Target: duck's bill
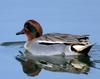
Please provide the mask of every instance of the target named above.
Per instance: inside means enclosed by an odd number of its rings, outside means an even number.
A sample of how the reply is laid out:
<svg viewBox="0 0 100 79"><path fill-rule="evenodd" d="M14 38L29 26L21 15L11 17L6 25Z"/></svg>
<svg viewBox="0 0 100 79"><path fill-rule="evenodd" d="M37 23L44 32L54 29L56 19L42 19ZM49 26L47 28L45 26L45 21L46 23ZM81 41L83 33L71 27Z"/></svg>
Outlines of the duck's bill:
<svg viewBox="0 0 100 79"><path fill-rule="evenodd" d="M16 33L16 35L19 35L24 34L23 30L21 31Z"/></svg>

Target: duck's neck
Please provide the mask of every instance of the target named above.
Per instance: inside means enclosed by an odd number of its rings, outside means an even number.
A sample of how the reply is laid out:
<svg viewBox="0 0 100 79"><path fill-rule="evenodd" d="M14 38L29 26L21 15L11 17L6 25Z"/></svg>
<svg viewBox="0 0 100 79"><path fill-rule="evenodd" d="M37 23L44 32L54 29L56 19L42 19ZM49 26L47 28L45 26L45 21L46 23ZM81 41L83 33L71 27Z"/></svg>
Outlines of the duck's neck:
<svg viewBox="0 0 100 79"><path fill-rule="evenodd" d="M32 41L34 39L32 38L28 38L28 41Z"/></svg>
<svg viewBox="0 0 100 79"><path fill-rule="evenodd" d="M40 37L40 35L29 33L31 34L26 34L29 42L30 41L31 41L36 38Z"/></svg>
<svg viewBox="0 0 100 79"><path fill-rule="evenodd" d="M30 34L26 34L28 39L28 41L32 41L35 37L31 32Z"/></svg>

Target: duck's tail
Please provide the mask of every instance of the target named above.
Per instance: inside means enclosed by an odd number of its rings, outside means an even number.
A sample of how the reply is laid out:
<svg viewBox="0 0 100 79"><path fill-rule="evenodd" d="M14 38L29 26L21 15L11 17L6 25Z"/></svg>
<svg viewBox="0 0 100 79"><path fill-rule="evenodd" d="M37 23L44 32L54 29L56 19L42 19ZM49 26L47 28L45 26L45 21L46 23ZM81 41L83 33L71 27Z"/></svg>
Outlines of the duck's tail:
<svg viewBox="0 0 100 79"><path fill-rule="evenodd" d="M90 44L86 45L73 45L71 48L72 50L81 54L88 54L88 53L90 50L94 45L95 44Z"/></svg>

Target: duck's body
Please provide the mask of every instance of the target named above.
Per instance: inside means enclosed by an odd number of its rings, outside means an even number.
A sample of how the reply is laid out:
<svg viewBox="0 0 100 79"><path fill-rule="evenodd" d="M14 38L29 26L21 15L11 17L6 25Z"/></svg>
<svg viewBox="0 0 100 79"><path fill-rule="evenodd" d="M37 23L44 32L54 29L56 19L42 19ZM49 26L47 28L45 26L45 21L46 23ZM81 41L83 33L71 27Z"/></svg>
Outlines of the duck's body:
<svg viewBox="0 0 100 79"><path fill-rule="evenodd" d="M89 52L89 50L86 51L88 52L81 52L84 50L89 47L91 47L91 45L88 40L87 36L73 35L68 34L52 33L48 33L50 34L45 34L42 36L38 38L34 39L31 41L27 41L24 46L26 50L27 50L33 54L31 55L36 55L36 56L40 55L47 56L58 55L62 54L69 55L78 55L82 54L86 53L85 54ZM84 42L80 40L84 40L86 42Z"/></svg>
<svg viewBox="0 0 100 79"><path fill-rule="evenodd" d="M28 20L24 25L24 29L22 31L17 33L17 35L22 34L26 34L27 38L28 36L28 41L26 42L24 46L26 50L30 52L33 55L44 55L48 56L51 55L55 55L62 54L62 53L66 55L76 55L84 53L82 54L86 53L85 54L89 52L89 51L92 46L92 45L89 40L89 37L86 35L74 35L68 34L54 33L42 34L43 31L41 26L37 21L33 20Z"/></svg>

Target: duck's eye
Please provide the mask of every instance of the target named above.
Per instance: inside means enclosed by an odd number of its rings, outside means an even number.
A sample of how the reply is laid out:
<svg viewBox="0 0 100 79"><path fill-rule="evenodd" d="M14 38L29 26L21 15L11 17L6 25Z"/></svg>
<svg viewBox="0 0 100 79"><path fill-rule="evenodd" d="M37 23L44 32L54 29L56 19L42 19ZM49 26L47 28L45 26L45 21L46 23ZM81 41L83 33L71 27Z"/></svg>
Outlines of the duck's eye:
<svg viewBox="0 0 100 79"><path fill-rule="evenodd" d="M25 23L24 27L28 29L30 29L29 26L31 25L29 23Z"/></svg>
<svg viewBox="0 0 100 79"><path fill-rule="evenodd" d="M33 25L29 24L31 23L27 23L25 24L25 28L26 28L31 32L33 33L36 32L36 31Z"/></svg>

